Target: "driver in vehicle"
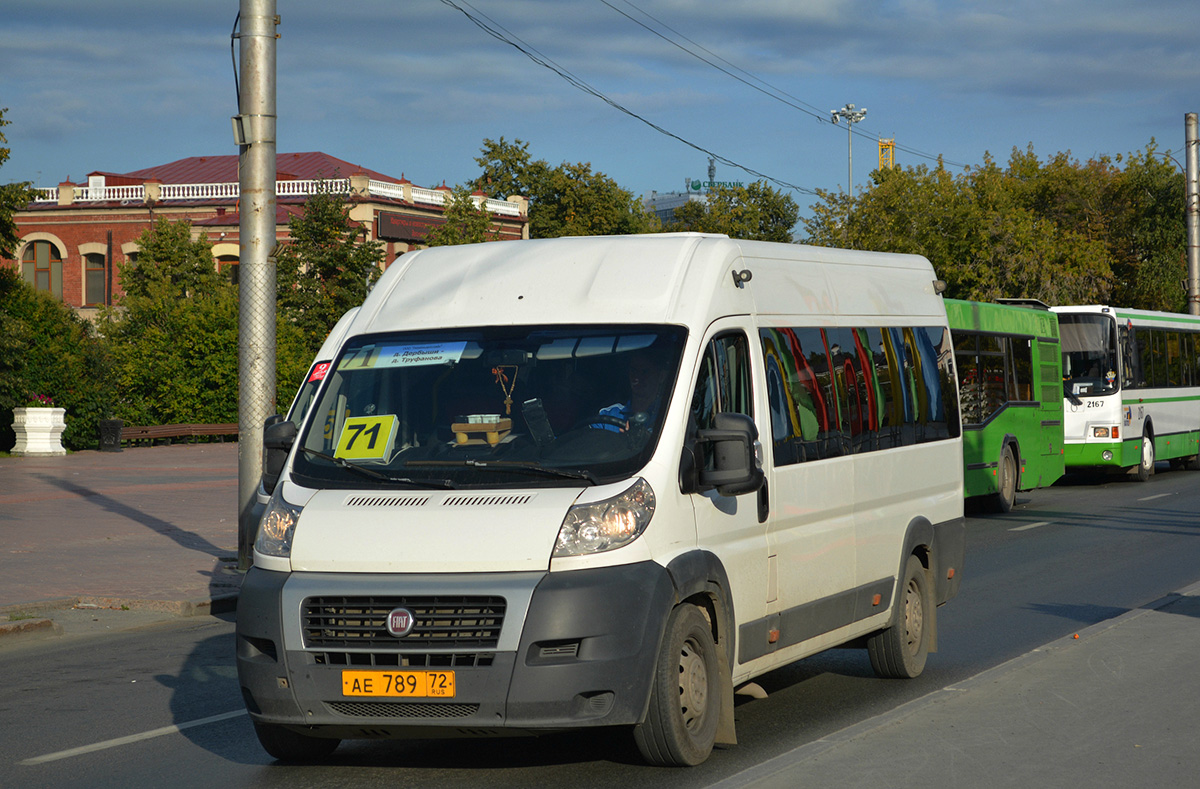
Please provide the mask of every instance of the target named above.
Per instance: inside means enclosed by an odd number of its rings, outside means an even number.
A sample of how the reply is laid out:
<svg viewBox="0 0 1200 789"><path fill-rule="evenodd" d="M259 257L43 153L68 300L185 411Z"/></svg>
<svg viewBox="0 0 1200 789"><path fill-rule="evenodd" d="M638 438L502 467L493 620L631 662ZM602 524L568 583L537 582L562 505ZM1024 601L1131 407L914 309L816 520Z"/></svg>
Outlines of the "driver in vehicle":
<svg viewBox="0 0 1200 789"><path fill-rule="evenodd" d="M593 423L590 427L616 432L626 432L632 429L647 428L656 422L661 406L662 384L667 371L657 353L647 350L635 354L629 361L628 372L631 396L627 402L612 404L599 410L598 417L602 418Z"/></svg>

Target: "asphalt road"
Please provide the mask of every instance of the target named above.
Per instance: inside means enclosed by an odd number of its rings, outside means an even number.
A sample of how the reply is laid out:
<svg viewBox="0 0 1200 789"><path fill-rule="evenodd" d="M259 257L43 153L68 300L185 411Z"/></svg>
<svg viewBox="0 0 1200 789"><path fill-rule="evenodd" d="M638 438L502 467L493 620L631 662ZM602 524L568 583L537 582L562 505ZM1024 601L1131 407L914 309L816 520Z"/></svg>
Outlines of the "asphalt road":
<svg viewBox="0 0 1200 789"><path fill-rule="evenodd" d="M1200 579L1200 474L1180 471L1157 474L1150 482L1071 480L1053 489L1021 495L1015 511L1005 516L974 514L968 522L967 560L961 595L939 611L940 651L931 657L923 677L908 681L875 679L864 651L837 649L774 672L759 681L770 697L738 702L738 747L717 750L706 764L688 771L642 767L625 731L518 739L343 743L328 764L302 767L276 765L259 747L243 709L233 666L233 616L195 618L147 624L136 630L16 643L0 649L0 786L330 786L526 787L533 785L652 787L696 787L717 783L784 752L880 714L1093 624L1140 606ZM1082 785L1097 785L1085 771L1078 776Z"/></svg>

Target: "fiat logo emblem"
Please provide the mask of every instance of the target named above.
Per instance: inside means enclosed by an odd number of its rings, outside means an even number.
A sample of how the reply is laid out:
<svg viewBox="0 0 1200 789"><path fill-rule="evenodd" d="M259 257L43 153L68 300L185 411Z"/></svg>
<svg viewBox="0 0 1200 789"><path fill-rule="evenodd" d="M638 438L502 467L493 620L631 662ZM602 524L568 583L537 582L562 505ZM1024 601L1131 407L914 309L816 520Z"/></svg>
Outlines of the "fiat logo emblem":
<svg viewBox="0 0 1200 789"><path fill-rule="evenodd" d="M396 637L403 637L411 633L415 624L415 618L410 610L403 608L396 608L388 613L386 621L386 628L389 633Z"/></svg>

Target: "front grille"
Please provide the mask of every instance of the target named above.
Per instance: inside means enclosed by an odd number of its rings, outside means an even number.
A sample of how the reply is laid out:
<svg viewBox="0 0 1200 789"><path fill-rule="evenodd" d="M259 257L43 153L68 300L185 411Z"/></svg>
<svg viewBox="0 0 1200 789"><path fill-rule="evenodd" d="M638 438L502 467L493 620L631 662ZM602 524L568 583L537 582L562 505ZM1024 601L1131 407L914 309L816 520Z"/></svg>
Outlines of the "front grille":
<svg viewBox="0 0 1200 789"><path fill-rule="evenodd" d="M302 629L305 647L311 649L361 648L391 650L430 649L463 650L463 651L496 649L503 622L506 606L504 598L488 596L349 596L345 597L313 597L305 599L302 605ZM412 632L399 639L386 631L386 615L399 606L412 612L415 623Z"/></svg>
<svg viewBox="0 0 1200 789"><path fill-rule="evenodd" d="M340 702L327 702L327 706L333 711L341 715L353 717L388 718L409 718L444 719L468 717L478 712L479 704L460 704L405 702Z"/></svg>

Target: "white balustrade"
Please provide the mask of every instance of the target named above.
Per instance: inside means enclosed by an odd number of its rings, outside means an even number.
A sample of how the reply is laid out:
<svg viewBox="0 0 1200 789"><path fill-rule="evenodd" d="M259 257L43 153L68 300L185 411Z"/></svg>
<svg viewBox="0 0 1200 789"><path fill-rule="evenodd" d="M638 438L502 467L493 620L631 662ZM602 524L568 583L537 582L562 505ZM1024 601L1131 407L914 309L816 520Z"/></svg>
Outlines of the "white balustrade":
<svg viewBox="0 0 1200 789"><path fill-rule="evenodd" d="M239 183L203 183L199 184L163 184L159 186L159 199L166 200L237 199L240 195ZM337 194L350 192L350 179L317 180L303 179L276 181L276 193L278 197L305 197L317 193L322 183L325 191ZM111 186L99 188L81 185L74 187L73 202L106 201L145 201L145 186ZM484 203L489 214L520 217L520 206L515 202L472 196L476 206ZM372 196L401 200L405 200L405 190L401 184L376 180L369 180L369 191ZM414 203L438 206L446 205L446 191L412 186L411 198ZM59 199L59 188L36 188L33 203L57 203Z"/></svg>

